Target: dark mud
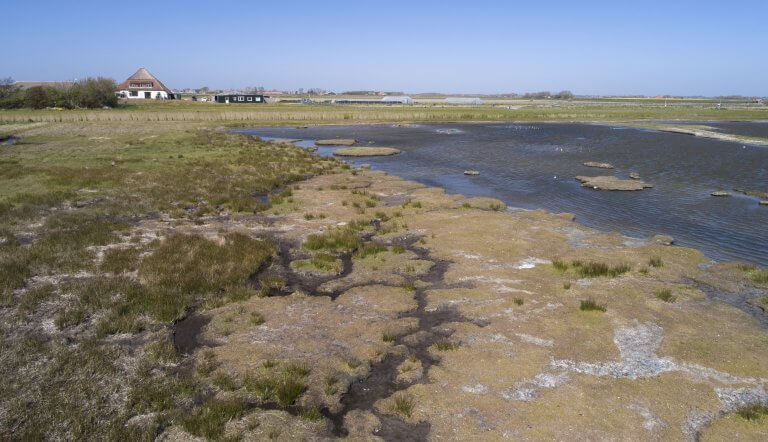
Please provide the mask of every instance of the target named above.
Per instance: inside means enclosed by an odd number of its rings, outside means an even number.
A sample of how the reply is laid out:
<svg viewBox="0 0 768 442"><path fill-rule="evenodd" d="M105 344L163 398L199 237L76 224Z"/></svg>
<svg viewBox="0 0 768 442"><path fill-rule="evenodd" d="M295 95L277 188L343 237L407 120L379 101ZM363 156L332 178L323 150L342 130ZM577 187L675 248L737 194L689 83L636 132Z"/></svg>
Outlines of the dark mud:
<svg viewBox="0 0 768 442"><path fill-rule="evenodd" d="M200 347L206 345L210 345L209 343L201 341L199 337L203 329L211 320L210 316L204 315L189 314L185 317L175 322L172 327L172 334L174 346L179 354L190 354Z"/></svg>
<svg viewBox="0 0 768 442"><path fill-rule="evenodd" d="M386 246L401 245L421 259L435 263L426 275L404 275L407 286L414 287L413 296L417 303L416 309L400 314L399 318L416 318L419 326L408 335L396 336L394 345L406 351L389 353L371 366L368 376L353 382L341 399L342 409L334 413L327 409L320 411L331 423L330 433L335 436L347 436L348 432L344 425L344 418L351 410L362 410L372 412L382 424L376 435L386 440L426 440L430 430L429 422L408 423L398 417L381 413L375 409L375 403L409 387L412 383L397 382L399 367L407 357L415 357L422 363L423 375L417 382L426 382L428 371L432 366L439 363L439 358L431 348L437 342L450 339L453 331L448 324L454 323L469 322L482 326L486 325L466 318L454 308L427 310L426 290L430 288L445 288L444 275L450 265L448 261L432 259L427 249L415 246L421 237L412 235L383 241L375 239L375 231L361 236L364 243L378 243ZM286 296L298 290L310 296L328 296L333 300L355 286L346 286L330 292L319 291L319 287L324 283L342 278L350 274L353 268L352 252L338 254L344 265L341 272L334 275L320 276L296 271L289 266L293 260L306 258L310 255L300 249L301 244L284 239L276 233L268 235L277 246L277 252L270 262L253 276L251 282L255 288L268 289L267 296ZM265 285L277 279L283 284L278 288ZM417 332L422 339L406 339ZM368 281L364 285L373 285L376 281ZM298 410L288 409L294 415ZM193 341L189 345L200 345ZM461 343L450 341L456 345Z"/></svg>
<svg viewBox="0 0 768 442"><path fill-rule="evenodd" d="M697 280L685 280L684 283L693 285L706 294L708 302L719 301L737 308L747 313L754 318L757 323L762 327L768 329L768 312L761 307L758 300L763 297L768 296L768 290L753 286L745 286L741 288L736 292L730 292L722 290Z"/></svg>

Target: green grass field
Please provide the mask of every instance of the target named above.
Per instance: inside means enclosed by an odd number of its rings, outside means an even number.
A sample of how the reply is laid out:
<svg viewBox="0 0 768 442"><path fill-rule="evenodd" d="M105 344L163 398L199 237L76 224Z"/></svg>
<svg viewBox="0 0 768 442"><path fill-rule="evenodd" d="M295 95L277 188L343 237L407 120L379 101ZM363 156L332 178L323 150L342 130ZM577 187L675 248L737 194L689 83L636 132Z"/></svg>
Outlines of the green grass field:
<svg viewBox="0 0 768 442"><path fill-rule="evenodd" d="M283 125L376 122L501 121L622 121L645 120L768 120L768 106L738 102L725 102L720 110L712 100L624 99L610 100L597 99L568 101L548 100L517 100L495 105L492 100L479 106L414 105L408 106L360 105L242 104L222 104L180 101L129 103L115 109L66 111L60 110L0 110L0 122L12 123L33 122L185 121L212 122L231 125Z"/></svg>

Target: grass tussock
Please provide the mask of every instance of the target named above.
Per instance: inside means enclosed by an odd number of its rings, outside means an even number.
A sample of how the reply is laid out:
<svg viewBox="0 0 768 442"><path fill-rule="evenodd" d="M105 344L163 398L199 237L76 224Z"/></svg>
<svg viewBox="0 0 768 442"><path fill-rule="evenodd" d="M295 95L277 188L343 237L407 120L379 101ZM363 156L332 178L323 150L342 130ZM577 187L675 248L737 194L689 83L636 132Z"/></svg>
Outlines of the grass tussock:
<svg viewBox="0 0 768 442"><path fill-rule="evenodd" d="M768 416L768 405L762 404L755 404L747 406L738 409L736 412L739 416L746 420L753 421L758 419L763 416Z"/></svg>
<svg viewBox="0 0 768 442"><path fill-rule="evenodd" d="M233 419L237 419L243 416L247 408L246 403L241 399L234 398L232 399L218 400L214 399L207 402L182 420L182 424L185 430L191 434L209 439L216 439L222 436L226 423Z"/></svg>
<svg viewBox="0 0 768 442"><path fill-rule="evenodd" d="M677 297L673 294L671 290L667 288L660 290L656 292L656 297L661 300L668 303L672 303L676 301Z"/></svg>
<svg viewBox="0 0 768 442"><path fill-rule="evenodd" d="M622 263L614 265L611 265L601 262L592 261L584 262L580 260L573 260L570 262L558 259L554 259L551 264L555 270L562 272L572 272L582 278L613 277L617 277L632 270L630 266Z"/></svg>
<svg viewBox="0 0 768 442"><path fill-rule="evenodd" d="M607 309L605 305L597 303L596 301L590 298L590 299L580 301L580 307L579 307L581 311L596 311L605 312Z"/></svg>
<svg viewBox="0 0 768 442"><path fill-rule="evenodd" d="M359 248L361 244L359 234L357 229L348 225L344 227L335 228L321 234L317 234L309 235L302 246L307 250L312 251L323 251L332 253L351 252Z"/></svg>
<svg viewBox="0 0 768 442"><path fill-rule="evenodd" d="M411 395L407 393L402 392L398 392L393 396L392 401L390 407L390 411L396 414L409 418L412 416L413 411L415 404L415 398Z"/></svg>
<svg viewBox="0 0 768 442"><path fill-rule="evenodd" d="M374 256L380 253L385 252L388 250L386 246L376 243L367 243L358 249L356 253L355 252L355 257L359 259L364 259L370 256Z"/></svg>
<svg viewBox="0 0 768 442"><path fill-rule="evenodd" d="M284 408L290 407L307 389L306 379L310 372L306 366L294 363L287 363L283 364L274 364L268 368L266 367L259 373L247 375L244 383L246 390L257 395L259 399L265 402L273 402Z"/></svg>
<svg viewBox="0 0 768 442"><path fill-rule="evenodd" d="M753 266L745 265L739 267L750 280L758 284L764 285L768 285L768 270L760 269Z"/></svg>

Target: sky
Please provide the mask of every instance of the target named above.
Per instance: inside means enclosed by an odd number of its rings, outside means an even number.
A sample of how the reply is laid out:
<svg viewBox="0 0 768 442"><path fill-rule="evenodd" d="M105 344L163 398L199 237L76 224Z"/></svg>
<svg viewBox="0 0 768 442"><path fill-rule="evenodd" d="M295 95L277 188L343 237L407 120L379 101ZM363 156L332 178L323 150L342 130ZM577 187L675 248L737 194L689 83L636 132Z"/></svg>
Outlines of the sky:
<svg viewBox="0 0 768 442"><path fill-rule="evenodd" d="M2 0L0 28L0 78L11 77L17 80L65 80L103 75L121 82L143 65L170 88L202 87L223 88L262 86L268 89L380 90L479 94L567 90L586 95L735 95L768 96L768 0L564 1L417 1L289 1L77 1Z"/></svg>

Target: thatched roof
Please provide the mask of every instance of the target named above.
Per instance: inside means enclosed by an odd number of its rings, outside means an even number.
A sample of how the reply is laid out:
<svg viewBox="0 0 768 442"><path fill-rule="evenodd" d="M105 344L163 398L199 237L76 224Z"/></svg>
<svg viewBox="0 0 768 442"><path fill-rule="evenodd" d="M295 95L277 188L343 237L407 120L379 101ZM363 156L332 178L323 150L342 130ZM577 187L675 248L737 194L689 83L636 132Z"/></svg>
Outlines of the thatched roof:
<svg viewBox="0 0 768 442"><path fill-rule="evenodd" d="M117 87L121 90L156 91L164 91L170 94L171 92L166 86L143 67L141 67L132 75ZM151 87L146 85L151 83ZM136 84L142 84L139 86Z"/></svg>

